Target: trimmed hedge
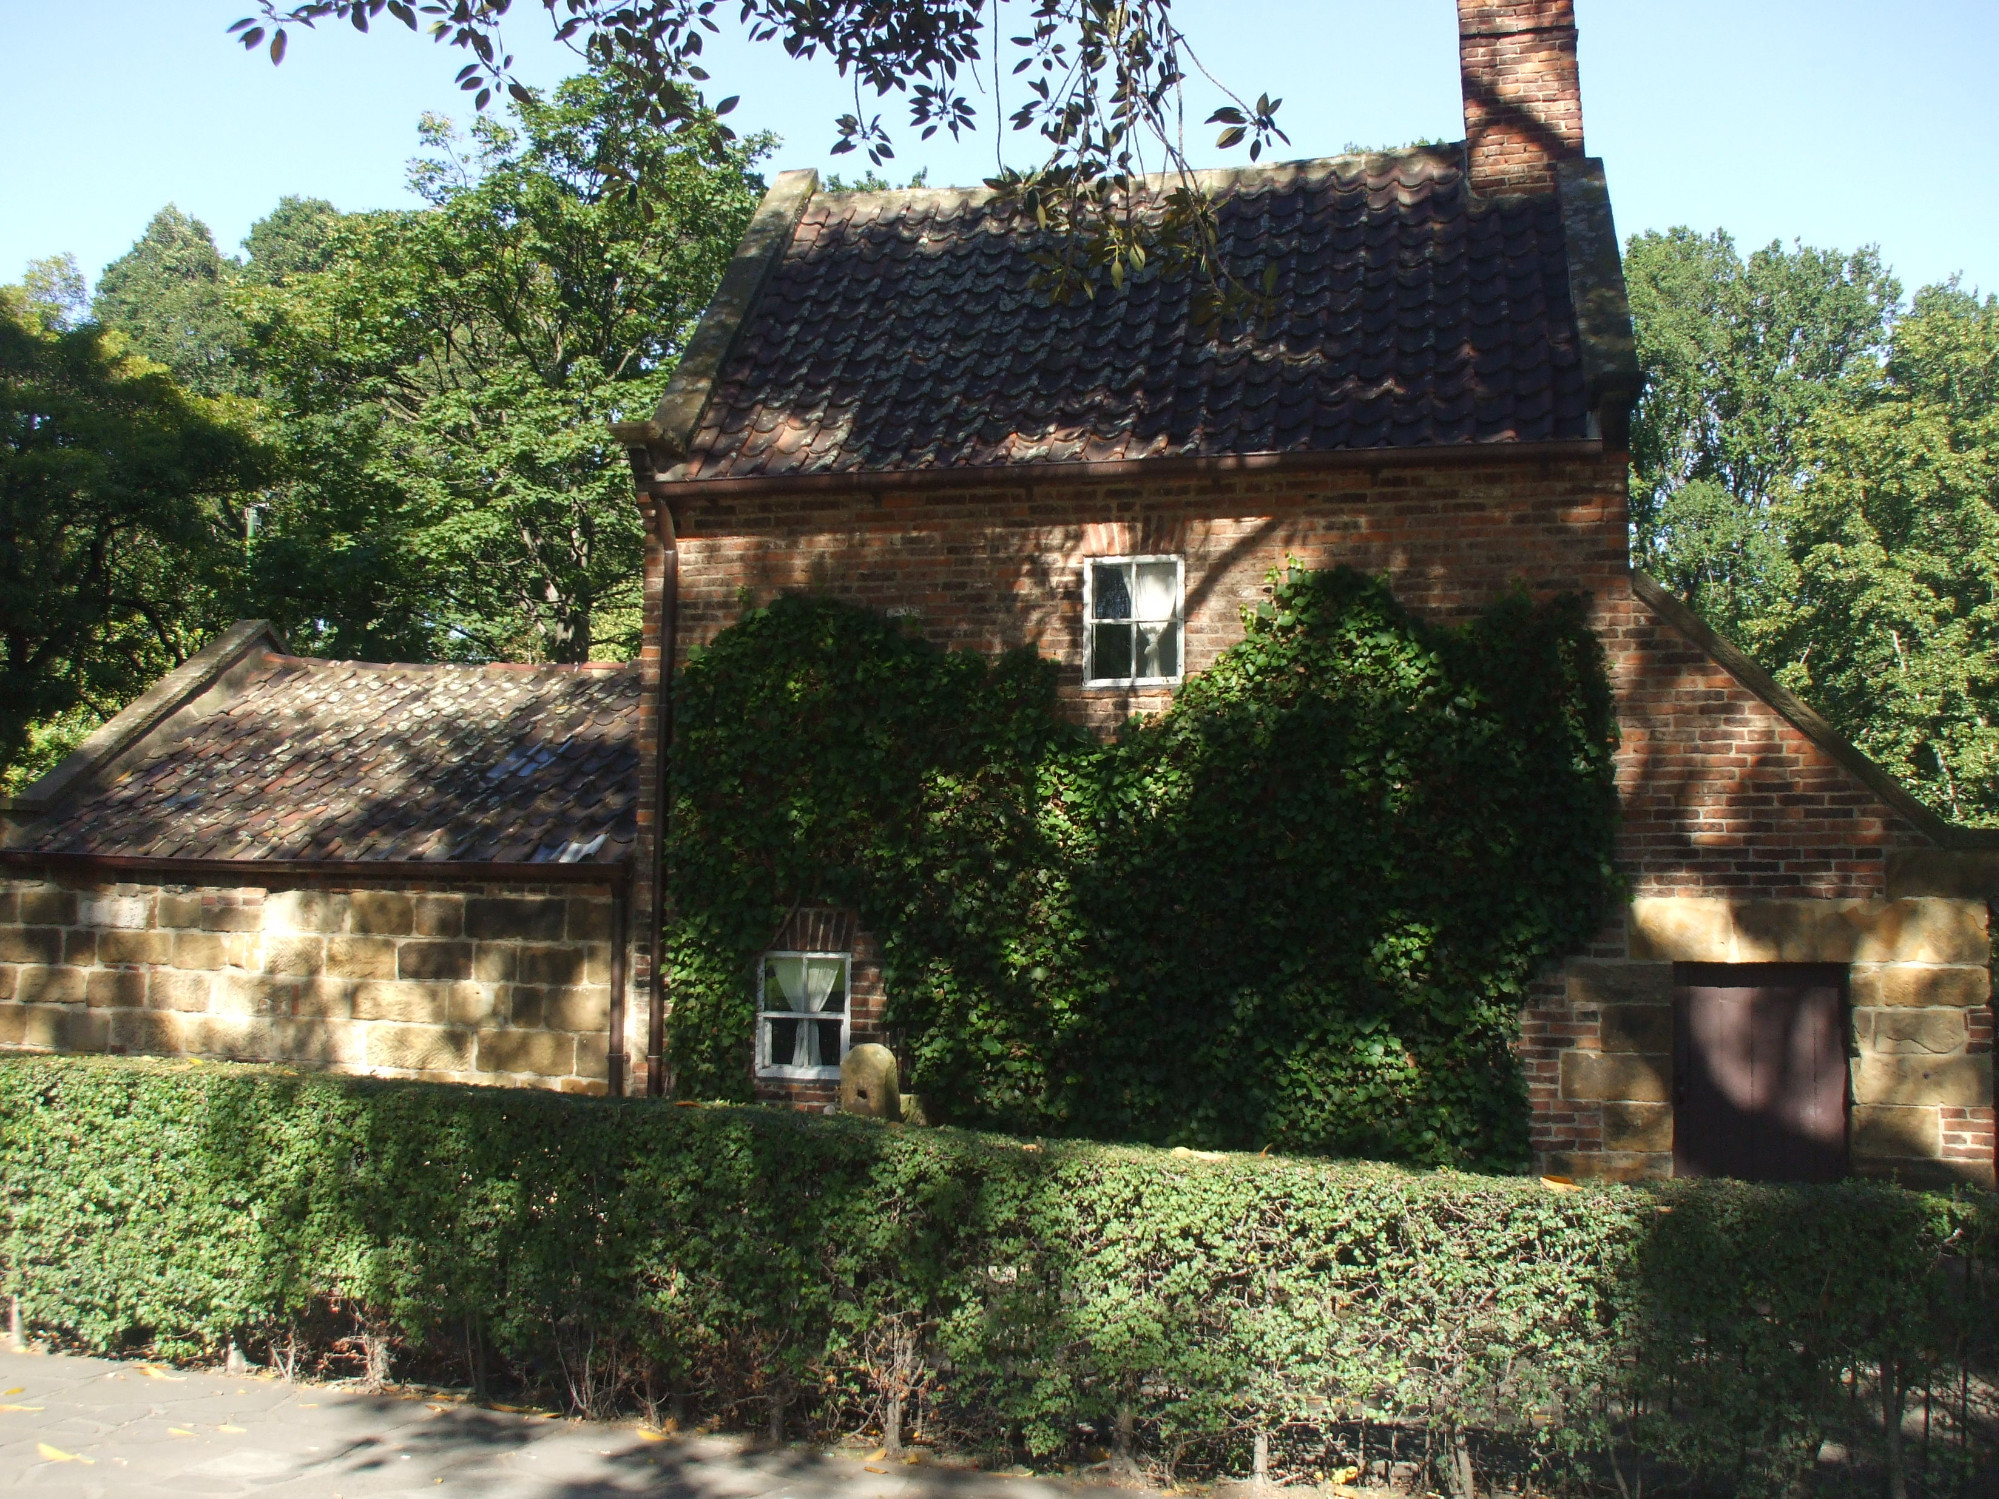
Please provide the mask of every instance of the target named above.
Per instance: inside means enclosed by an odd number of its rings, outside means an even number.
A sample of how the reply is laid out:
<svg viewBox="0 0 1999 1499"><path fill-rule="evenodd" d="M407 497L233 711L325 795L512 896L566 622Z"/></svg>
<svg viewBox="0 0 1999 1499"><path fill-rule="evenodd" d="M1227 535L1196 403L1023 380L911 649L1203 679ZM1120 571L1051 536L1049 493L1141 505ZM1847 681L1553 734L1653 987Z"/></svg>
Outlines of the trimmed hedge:
<svg viewBox="0 0 1999 1499"><path fill-rule="evenodd" d="M1861 1184L1780 1189L1711 1182L1556 1192L1534 1181L1301 1159L1199 1156L1074 1142L1035 1143L753 1108L687 1107L107 1058L19 1058L0 1063L0 1266L29 1326L90 1349L213 1358L229 1341L274 1358L372 1356L373 1372L535 1387L592 1413L639 1407L817 1432L883 1427L1049 1460L1103 1446L1119 1461L1241 1472L1261 1434L1279 1470L1306 1476L1397 1452L1464 1494L1473 1473L1623 1484L1671 1469L1728 1492L1784 1493L1839 1443L1852 1482L1879 1485L1886 1464L1926 1494L1990 1492L1993 1317L1994 1203ZM1914 1414L1899 1452L1883 1432L1884 1388Z"/></svg>

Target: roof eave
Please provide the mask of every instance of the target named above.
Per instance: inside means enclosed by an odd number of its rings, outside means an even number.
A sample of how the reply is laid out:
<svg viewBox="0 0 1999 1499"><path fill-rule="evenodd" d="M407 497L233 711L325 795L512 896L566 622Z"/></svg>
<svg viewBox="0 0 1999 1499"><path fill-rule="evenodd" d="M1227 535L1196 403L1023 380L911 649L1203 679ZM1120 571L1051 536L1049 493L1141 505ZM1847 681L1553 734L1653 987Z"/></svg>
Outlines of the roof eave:
<svg viewBox="0 0 1999 1499"><path fill-rule="evenodd" d="M19 833L70 795L101 778L131 752L186 712L199 716L201 700L218 690L229 695L254 658L265 652L284 653L285 643L273 624L264 620L246 620L235 623L87 737L77 748L19 795L0 799L0 819L5 819L4 842L11 843Z"/></svg>
<svg viewBox="0 0 1999 1499"><path fill-rule="evenodd" d="M627 450L641 492L671 463L685 456L711 400L716 379L733 350L772 272L781 260L819 183L816 169L779 172L756 211L649 421L612 424L611 430Z"/></svg>
<svg viewBox="0 0 1999 1499"><path fill-rule="evenodd" d="M913 469L855 469L827 472L691 479L669 473L657 475L653 493L670 500L762 496L785 492L864 491L1074 485L1212 476L1217 478L1281 472L1404 466L1537 462L1597 457L1605 450L1602 440L1591 437L1528 442L1494 441L1424 446L1405 446L1208 455L1169 455L1130 459L1001 464Z"/></svg>
<svg viewBox="0 0 1999 1499"><path fill-rule="evenodd" d="M1630 411L1643 385L1611 205L1601 158L1590 157L1558 163L1557 176L1568 278L1588 399L1598 433L1616 449L1626 447Z"/></svg>

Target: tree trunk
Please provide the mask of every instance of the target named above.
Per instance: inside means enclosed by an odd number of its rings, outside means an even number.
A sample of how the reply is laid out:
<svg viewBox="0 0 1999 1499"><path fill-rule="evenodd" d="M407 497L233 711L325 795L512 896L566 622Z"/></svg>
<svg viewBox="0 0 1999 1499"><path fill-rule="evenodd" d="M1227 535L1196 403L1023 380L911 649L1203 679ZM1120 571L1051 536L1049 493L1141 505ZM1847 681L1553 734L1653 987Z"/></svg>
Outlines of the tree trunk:
<svg viewBox="0 0 1999 1499"><path fill-rule="evenodd" d="M1452 1427L1446 1433L1444 1459L1446 1484L1454 1499L1476 1499L1476 1485L1468 1438L1460 1428Z"/></svg>
<svg viewBox="0 0 1999 1499"><path fill-rule="evenodd" d="M1905 1397L1899 1362L1884 1359L1881 1365L1881 1398L1884 1423L1884 1464L1886 1471L1888 1499L1909 1499L1908 1484L1902 1427Z"/></svg>

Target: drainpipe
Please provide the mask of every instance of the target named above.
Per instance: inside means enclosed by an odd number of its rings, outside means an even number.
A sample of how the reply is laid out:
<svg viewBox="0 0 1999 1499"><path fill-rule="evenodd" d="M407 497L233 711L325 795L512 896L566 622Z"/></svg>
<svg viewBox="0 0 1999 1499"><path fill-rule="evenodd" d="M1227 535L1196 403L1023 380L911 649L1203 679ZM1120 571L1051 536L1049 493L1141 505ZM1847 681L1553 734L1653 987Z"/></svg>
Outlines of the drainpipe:
<svg viewBox="0 0 1999 1499"><path fill-rule="evenodd" d="M656 497L652 507L655 538L662 551L661 631L655 705L656 746L655 819L656 838L651 876L652 904L649 929L651 964L647 1049L647 1094L659 1098L668 1090L664 1052L664 1024L669 995L663 936L666 908L664 855L670 826L669 766L673 734L673 681L677 651L677 541L672 513L664 500Z"/></svg>
<svg viewBox="0 0 1999 1499"><path fill-rule="evenodd" d="M610 954L610 993L608 1022L607 1083L609 1095L615 1098L624 1097L626 1073L626 992L628 980L629 905L631 868L626 866L626 879L613 887L611 907Z"/></svg>

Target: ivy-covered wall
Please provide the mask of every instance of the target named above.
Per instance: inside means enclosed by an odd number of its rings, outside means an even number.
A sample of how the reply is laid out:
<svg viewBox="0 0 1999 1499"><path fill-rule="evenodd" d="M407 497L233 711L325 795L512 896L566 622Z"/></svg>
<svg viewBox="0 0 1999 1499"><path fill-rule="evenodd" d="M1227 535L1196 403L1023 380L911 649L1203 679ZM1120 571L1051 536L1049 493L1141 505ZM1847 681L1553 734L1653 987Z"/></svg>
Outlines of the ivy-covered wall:
<svg viewBox="0 0 1999 1499"><path fill-rule="evenodd" d="M1241 641L1183 687L1170 709L1103 742L1078 732L1057 709L1054 669L1033 653L946 652L882 615L822 597L786 596L746 615L688 663L681 688L669 876L675 894L673 1056L679 1089L694 1096L748 1096L753 959L798 904L851 907L882 943L888 1017L914 1060L913 1086L945 1118L1008 1130L1201 1146L1356 1154L1437 1164L1521 1165L1527 1156L1525 1099L1511 1049L1525 986L1537 967L1578 947L1600 926L1612 887L1614 725L1601 655L1577 597L1537 604L1517 594L1458 627L1414 619L1380 579L1299 568L1275 574Z"/></svg>

